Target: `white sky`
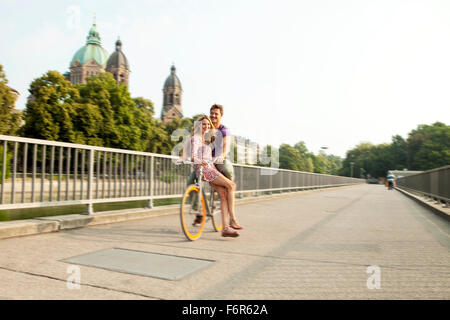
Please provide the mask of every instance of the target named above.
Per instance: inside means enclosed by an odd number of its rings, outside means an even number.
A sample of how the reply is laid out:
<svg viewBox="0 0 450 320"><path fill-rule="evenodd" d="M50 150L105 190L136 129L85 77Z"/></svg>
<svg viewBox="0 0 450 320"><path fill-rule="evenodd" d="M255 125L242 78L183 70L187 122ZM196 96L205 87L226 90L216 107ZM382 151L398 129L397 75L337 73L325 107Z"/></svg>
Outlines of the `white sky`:
<svg viewBox="0 0 450 320"><path fill-rule="evenodd" d="M370 0L312 0L308 1L202 0L98 1L0 0L0 62L4 67L10 85L21 93L17 107L23 110L31 81L49 70L68 71L70 61L77 50L84 45L95 11L102 45L109 53L113 53L115 40L120 36L131 69L130 92L133 97L141 96L153 100L158 118L162 107L162 87L174 61L183 87L183 109L185 116L208 112L210 105L220 102L225 110L223 121L234 133L262 144L268 143L276 146L304 141L309 150L317 153L323 145L329 148L326 152L342 156L359 142L390 143L392 135L399 134L404 137L419 124L429 124L439 121L450 123L450 0L422 0Z"/></svg>

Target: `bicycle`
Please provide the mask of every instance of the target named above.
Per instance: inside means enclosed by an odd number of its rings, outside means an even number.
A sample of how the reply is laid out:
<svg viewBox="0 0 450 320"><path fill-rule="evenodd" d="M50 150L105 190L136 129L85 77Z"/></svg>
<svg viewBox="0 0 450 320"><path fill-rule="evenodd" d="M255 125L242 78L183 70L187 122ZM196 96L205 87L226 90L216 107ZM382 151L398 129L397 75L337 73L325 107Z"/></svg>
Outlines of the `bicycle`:
<svg viewBox="0 0 450 320"><path fill-rule="evenodd" d="M209 199L206 194L202 179L203 171L203 167L200 167L194 183L187 187L182 199L180 209L180 220L182 229L184 234L188 240L193 241L199 239L203 232L206 221L207 218L211 219L214 230L217 232L221 231L223 227L221 218L216 215L221 210L216 210L217 204L219 203L218 199L218 195L214 188L210 186ZM195 222L197 215L202 215L200 226L196 226ZM194 164L190 161L183 161L182 164Z"/></svg>

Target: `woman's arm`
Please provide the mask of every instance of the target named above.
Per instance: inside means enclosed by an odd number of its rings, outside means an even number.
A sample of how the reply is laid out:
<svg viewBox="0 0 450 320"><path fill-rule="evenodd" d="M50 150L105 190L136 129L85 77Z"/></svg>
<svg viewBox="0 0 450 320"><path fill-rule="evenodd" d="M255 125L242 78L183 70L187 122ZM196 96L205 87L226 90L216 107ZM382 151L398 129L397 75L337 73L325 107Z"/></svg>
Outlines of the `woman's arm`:
<svg viewBox="0 0 450 320"><path fill-rule="evenodd" d="M192 146L191 151L192 149L192 161L196 164L202 164L203 162L203 150L202 145L203 143L200 137L196 136L193 136L191 140Z"/></svg>

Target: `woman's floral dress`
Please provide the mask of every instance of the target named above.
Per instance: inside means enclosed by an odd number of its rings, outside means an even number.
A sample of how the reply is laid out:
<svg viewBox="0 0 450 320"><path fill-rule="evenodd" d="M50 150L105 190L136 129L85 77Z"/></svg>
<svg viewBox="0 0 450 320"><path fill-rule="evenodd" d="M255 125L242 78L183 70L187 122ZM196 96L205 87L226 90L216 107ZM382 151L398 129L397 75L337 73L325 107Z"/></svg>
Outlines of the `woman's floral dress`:
<svg viewBox="0 0 450 320"><path fill-rule="evenodd" d="M191 138L191 142L192 158L194 163L194 167L198 176L198 171L201 166L202 160L208 161L212 160L212 151L211 147L203 142L201 136L194 136ZM219 177L220 173L215 167L213 163L209 163L203 167L203 180L209 182L213 181Z"/></svg>

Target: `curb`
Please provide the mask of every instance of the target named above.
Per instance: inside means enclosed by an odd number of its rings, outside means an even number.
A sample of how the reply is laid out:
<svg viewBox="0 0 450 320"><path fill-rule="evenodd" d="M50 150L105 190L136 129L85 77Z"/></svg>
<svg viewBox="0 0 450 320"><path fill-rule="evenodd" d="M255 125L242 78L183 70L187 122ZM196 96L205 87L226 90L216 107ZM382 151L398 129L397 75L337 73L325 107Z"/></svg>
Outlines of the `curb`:
<svg viewBox="0 0 450 320"><path fill-rule="evenodd" d="M140 219L151 218L162 216L178 214L180 205L169 205L157 207L151 209L143 208L129 209L109 211L94 213L89 215L81 214L75 214L44 217L38 217L33 219L29 219L0 222L0 240L8 238L33 235L60 231L112 223L116 223ZM331 187L308 190L288 192L271 195L254 196L241 199L236 198L236 205L240 205L262 201L267 201L273 199L286 198L303 194L308 194L314 192L321 192L346 187L351 187L355 185L347 185L345 186Z"/></svg>
<svg viewBox="0 0 450 320"><path fill-rule="evenodd" d="M427 209L429 209L434 213L447 220L450 221L450 208L443 208L441 204L437 204L426 201L422 198L421 197L401 189L397 187L395 187L395 189L415 201L422 206Z"/></svg>

